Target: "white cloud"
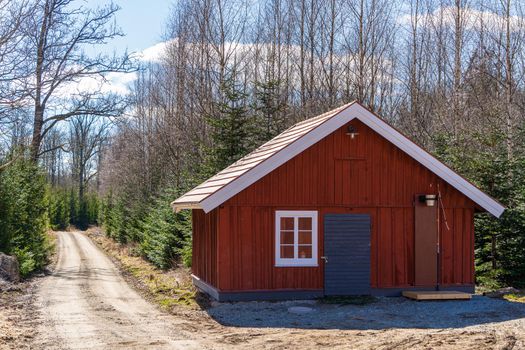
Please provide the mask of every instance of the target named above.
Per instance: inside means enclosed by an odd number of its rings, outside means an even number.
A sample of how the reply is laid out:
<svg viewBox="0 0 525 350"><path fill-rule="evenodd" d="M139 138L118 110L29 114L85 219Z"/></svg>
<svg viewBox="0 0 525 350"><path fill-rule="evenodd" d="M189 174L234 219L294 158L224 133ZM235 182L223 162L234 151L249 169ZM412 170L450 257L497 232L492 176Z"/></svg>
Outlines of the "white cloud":
<svg viewBox="0 0 525 350"><path fill-rule="evenodd" d="M129 87L132 82L137 79L136 73L108 73L105 77L105 79L99 76L84 77L78 81L62 85L56 92L55 96L59 98L66 98L72 95L77 95L83 93L95 92L119 94L124 95L129 93Z"/></svg>
<svg viewBox="0 0 525 350"><path fill-rule="evenodd" d="M129 93L131 84L138 78L136 72L127 73L119 72L105 74L105 78L99 77L85 77L76 82L63 85L56 93L57 97L66 97L75 94L97 91L104 93L112 93L124 95ZM139 52L134 55L134 58L140 62L159 62L164 54L169 42L160 42Z"/></svg>
<svg viewBox="0 0 525 350"><path fill-rule="evenodd" d="M463 13L464 28L467 30L478 30L483 26L484 30L491 32L496 32L505 30L506 26L506 18L492 11L482 11L471 8L464 8ZM455 19L456 11L455 7L450 6L446 7L440 7L428 14L420 14L418 21L422 26L429 26L433 24L443 23L446 27L451 27L455 26ZM516 32L525 29L525 18L518 16L510 16L510 27L511 31ZM398 22L405 25L409 25L412 19L408 13L398 18Z"/></svg>
<svg viewBox="0 0 525 350"><path fill-rule="evenodd" d="M106 75L105 80L99 77L87 77L76 83L63 88L61 95L66 96L75 91L81 92L98 91L105 93L113 93L125 95L130 92L130 88L133 82L138 78L137 73L110 73ZM230 63L237 62L242 62L253 65L255 59L265 62L271 61L269 55L274 55L272 44L258 44L257 49L258 57L254 56L256 45L252 43L226 42L224 46L225 55ZM177 38L158 43L139 52L133 55L138 62L145 63L161 63L171 44L172 45L177 44ZM336 70L341 70L340 76L344 79L344 74L354 74L344 69L345 67L352 66L355 59L353 53L341 53L335 57L334 65ZM294 56L299 60L300 52L299 46L295 45L290 45L287 49L287 55ZM387 58L381 57L377 61L385 72L391 69L391 63ZM209 43L207 49L210 55L212 61L218 62L217 51ZM291 81L299 84L300 80L297 69L291 72ZM320 57L315 61L316 69L320 70L324 62ZM264 75L264 63L257 66L260 71L258 71L259 76ZM188 50L189 55L198 54L200 49L198 50Z"/></svg>
<svg viewBox="0 0 525 350"><path fill-rule="evenodd" d="M166 42L161 42L154 45L143 50L136 55L136 58L144 62L159 62L161 59L167 48L170 43L170 41L164 41Z"/></svg>

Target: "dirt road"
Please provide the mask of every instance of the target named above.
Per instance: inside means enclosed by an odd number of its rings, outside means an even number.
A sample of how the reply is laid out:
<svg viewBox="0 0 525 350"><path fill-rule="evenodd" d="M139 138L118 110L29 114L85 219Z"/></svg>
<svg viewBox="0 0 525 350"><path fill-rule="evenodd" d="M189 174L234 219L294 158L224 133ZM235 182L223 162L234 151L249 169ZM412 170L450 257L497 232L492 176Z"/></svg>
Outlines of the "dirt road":
<svg viewBox="0 0 525 350"><path fill-rule="evenodd" d="M54 273L44 280L37 295L36 306L40 311L39 334L38 341L42 347L59 349L100 348L142 348L146 347L157 348L183 349L200 348L195 341L188 340L189 336L177 326L177 320L170 316L162 313L147 302L124 281L115 265L96 247L92 241L80 232L57 232L58 262Z"/></svg>
<svg viewBox="0 0 525 350"><path fill-rule="evenodd" d="M318 301L293 301L273 303L226 303L218 304L207 310L182 311L173 315L161 312L145 300L125 282L117 267L87 236L80 232L57 232L58 259L54 273L31 282L25 291L0 294L0 349L221 349L349 349L516 349L525 348L525 304L490 299L479 296L469 302L418 303L400 298L383 298L370 305L328 305ZM289 313L289 306L304 304L314 310L308 314Z"/></svg>

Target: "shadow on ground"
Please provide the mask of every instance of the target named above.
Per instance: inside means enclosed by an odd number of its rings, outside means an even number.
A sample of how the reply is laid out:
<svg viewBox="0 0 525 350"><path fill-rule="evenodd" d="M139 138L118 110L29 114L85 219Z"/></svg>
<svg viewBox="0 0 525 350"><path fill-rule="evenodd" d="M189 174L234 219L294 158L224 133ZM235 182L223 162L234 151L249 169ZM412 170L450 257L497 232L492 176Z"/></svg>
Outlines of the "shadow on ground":
<svg viewBox="0 0 525 350"><path fill-rule="evenodd" d="M460 328L496 322L500 322L525 318L525 304L475 295L471 301L413 301L400 297L378 298L376 302L363 305L346 305L325 303L321 301L250 302L224 303L214 303L207 311L210 316L222 325L238 327L264 327L318 329L376 330L392 328L418 328L429 329ZM309 308L313 310L301 308L299 310L308 312L302 313L289 312L290 308L296 306Z"/></svg>

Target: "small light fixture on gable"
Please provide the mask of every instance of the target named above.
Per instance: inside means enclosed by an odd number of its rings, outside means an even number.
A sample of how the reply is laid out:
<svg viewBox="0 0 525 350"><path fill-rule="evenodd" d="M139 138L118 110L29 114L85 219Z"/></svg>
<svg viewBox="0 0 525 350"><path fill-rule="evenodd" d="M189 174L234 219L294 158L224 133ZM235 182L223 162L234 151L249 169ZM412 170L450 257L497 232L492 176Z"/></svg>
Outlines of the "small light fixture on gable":
<svg viewBox="0 0 525 350"><path fill-rule="evenodd" d="M437 199L437 195L433 194L428 194L426 195L420 195L419 197L419 201L426 204L426 206L431 207L435 205Z"/></svg>
<svg viewBox="0 0 525 350"><path fill-rule="evenodd" d="M346 134L348 135L353 139L358 135L360 134L358 133L353 125L348 125L347 129L347 133Z"/></svg>

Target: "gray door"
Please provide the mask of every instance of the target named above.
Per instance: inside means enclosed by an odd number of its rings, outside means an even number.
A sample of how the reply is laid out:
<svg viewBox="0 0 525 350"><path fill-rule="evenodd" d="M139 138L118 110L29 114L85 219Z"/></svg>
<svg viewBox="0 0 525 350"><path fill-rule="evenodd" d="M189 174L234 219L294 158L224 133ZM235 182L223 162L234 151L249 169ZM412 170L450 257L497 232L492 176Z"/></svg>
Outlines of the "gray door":
<svg viewBox="0 0 525 350"><path fill-rule="evenodd" d="M370 294L370 216L366 214L326 214L324 217L324 249L325 271L325 280L324 291L325 295L366 295Z"/></svg>

